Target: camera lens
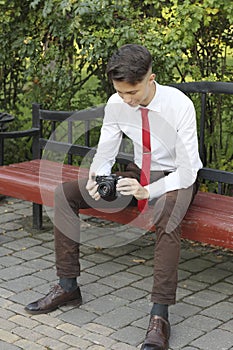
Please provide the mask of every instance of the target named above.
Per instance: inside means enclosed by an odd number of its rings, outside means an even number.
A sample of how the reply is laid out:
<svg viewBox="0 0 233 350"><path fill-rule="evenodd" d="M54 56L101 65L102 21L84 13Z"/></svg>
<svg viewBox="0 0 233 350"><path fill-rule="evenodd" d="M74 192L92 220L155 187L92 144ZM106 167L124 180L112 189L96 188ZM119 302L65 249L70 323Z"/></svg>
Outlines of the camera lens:
<svg viewBox="0 0 233 350"><path fill-rule="evenodd" d="M101 197L105 197L110 196L113 194L113 191L111 183L106 182L101 184L98 187L98 191Z"/></svg>

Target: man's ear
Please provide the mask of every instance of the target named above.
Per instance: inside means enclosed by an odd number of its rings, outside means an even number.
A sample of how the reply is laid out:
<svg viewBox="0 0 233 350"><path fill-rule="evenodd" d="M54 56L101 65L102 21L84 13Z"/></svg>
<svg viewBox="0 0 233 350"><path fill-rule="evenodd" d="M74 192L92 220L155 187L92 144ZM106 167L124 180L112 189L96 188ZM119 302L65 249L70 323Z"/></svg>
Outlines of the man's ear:
<svg viewBox="0 0 233 350"><path fill-rule="evenodd" d="M156 75L153 73L152 73L149 78L149 81L152 82L155 80Z"/></svg>

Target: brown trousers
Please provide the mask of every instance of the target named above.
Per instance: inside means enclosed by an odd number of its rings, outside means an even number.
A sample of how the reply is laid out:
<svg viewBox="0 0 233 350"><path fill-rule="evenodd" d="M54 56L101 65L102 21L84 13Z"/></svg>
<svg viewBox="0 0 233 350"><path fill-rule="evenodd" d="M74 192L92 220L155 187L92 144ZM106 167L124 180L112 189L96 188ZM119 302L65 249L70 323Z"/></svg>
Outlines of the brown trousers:
<svg viewBox="0 0 233 350"><path fill-rule="evenodd" d="M156 241L154 251L154 277L151 299L153 303L169 304L174 304L176 300L177 278L178 267L180 251L180 224L187 211L189 206L193 199L196 192L196 183L189 188L169 192L157 199L152 201L154 218L154 223L156 226ZM84 179L72 182L68 182L58 186L55 192L54 231L55 239L55 250L57 274L60 277L65 277L72 278L80 275L79 251L80 245L80 225L78 215L79 209L90 208L88 207L101 208L120 208L137 204L136 198L129 196L122 196L115 201L109 202L102 199L96 201L92 199L85 188L87 180ZM118 173L118 175L139 179L140 175L140 169L132 163L123 173ZM151 177L151 181L167 175L162 172L152 172Z"/></svg>

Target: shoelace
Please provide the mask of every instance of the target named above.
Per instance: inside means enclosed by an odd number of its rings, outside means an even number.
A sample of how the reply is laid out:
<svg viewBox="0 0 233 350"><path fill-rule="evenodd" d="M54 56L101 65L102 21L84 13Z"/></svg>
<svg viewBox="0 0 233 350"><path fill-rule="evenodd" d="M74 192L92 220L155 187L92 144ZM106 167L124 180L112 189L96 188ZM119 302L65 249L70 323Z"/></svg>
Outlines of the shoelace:
<svg viewBox="0 0 233 350"><path fill-rule="evenodd" d="M152 331L153 330L157 332L158 331L158 327L159 323L160 320L156 318L153 318L150 323L149 326L148 332Z"/></svg>

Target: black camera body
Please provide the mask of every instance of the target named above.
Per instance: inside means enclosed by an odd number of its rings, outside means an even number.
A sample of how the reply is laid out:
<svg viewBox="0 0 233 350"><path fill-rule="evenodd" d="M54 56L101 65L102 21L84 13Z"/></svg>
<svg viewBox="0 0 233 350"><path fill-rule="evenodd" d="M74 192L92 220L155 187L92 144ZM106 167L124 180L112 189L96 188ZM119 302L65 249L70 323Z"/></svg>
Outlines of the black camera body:
<svg viewBox="0 0 233 350"><path fill-rule="evenodd" d="M97 190L101 197L102 198L106 198L110 197L112 198L117 197L116 185L118 181L118 180L122 178L122 176L118 176L114 174L109 174L111 175L97 175L95 179L98 185Z"/></svg>

